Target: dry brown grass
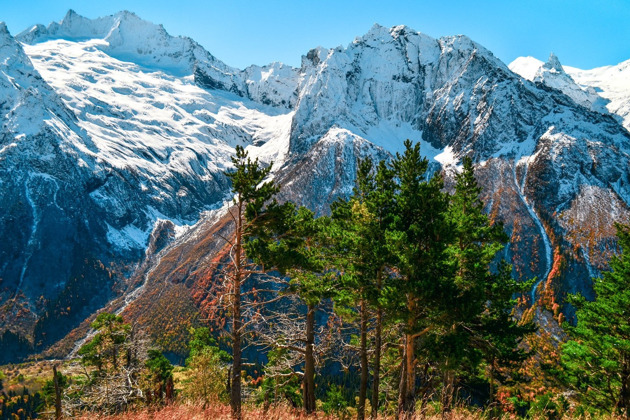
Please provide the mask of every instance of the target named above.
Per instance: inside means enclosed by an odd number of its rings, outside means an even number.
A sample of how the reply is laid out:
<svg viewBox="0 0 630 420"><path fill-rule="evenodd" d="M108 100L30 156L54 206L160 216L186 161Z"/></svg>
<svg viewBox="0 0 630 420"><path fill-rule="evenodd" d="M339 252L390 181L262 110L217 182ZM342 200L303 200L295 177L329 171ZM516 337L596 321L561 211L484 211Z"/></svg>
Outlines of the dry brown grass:
<svg viewBox="0 0 630 420"><path fill-rule="evenodd" d="M86 420L98 419L105 420L231 420L230 406L218 404L205 409L200 406L189 404L181 404L164 407L158 410L144 410L136 412L130 412L113 416L106 416L89 413L80 418ZM248 420L312 420L317 419L334 420L338 417L318 412L310 416L305 415L302 411L285 406L275 406L266 411L259 407L244 407L243 419ZM418 420L422 419L433 420L457 420L480 419L485 418L482 413L466 410L456 410L446 416L439 414L423 416L418 415L408 420ZM378 420L387 420L395 418L390 416L379 416ZM344 418L349 419L356 418L353 416Z"/></svg>
<svg viewBox="0 0 630 420"><path fill-rule="evenodd" d="M146 409L135 412L129 412L112 416L108 416L89 413L79 418L85 420L97 419L102 420L231 420L229 405L219 404L205 409L200 406L191 404L177 404L156 409ZM285 406L276 406L266 411L262 408L245 406L243 416L244 420L334 420L340 418L319 412L309 416L298 410ZM445 415L441 413L426 413L422 415L418 414L408 420L479 420L491 418L486 412L472 408L462 408L453 411ZM621 420L623 417L607 415L600 417L581 417L585 420ZM515 415L505 414L499 420L518 419ZM377 420L393 420L395 416L379 416ZM565 415L562 420L568 420L578 418L570 415ZM547 417L541 416L531 420L542 420ZM343 420L356 418L354 416L346 416Z"/></svg>
<svg viewBox="0 0 630 420"><path fill-rule="evenodd" d="M227 420L231 419L230 405L217 404L205 409L200 406L188 404L165 406L158 410L145 409L137 412L132 412L111 416L101 416L91 413L84 415L81 419L86 420L90 419L111 420L204 420ZM308 417L299 411L283 406L271 408L265 412L262 408L244 408L244 419L257 419L272 420L289 419L294 420L319 418L317 419L333 418L321 415Z"/></svg>

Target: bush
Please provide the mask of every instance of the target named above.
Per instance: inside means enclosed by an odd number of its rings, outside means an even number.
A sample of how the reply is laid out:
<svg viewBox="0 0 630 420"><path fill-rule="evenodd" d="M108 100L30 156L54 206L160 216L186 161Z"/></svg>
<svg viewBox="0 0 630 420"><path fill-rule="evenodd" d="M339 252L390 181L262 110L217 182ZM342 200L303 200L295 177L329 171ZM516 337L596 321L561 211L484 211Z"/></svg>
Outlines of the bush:
<svg viewBox="0 0 630 420"><path fill-rule="evenodd" d="M207 328L191 329L190 356L186 361L188 369L188 376L184 383L184 396L192 401L203 404L204 408L212 403L229 401L229 394L227 385L229 373L228 364L230 357L225 351L219 349Z"/></svg>
<svg viewBox="0 0 630 420"><path fill-rule="evenodd" d="M545 394L536 397L536 398L531 404L527 415L532 418L544 418L552 420L561 419L566 413L569 407L568 401L566 399L563 395L555 395L549 392Z"/></svg>
<svg viewBox="0 0 630 420"><path fill-rule="evenodd" d="M324 402L321 407L324 412L328 415L334 414L337 418L341 419L345 419L351 417L348 408L348 402L345 398L343 394L343 387L336 385L332 385L328 391Z"/></svg>

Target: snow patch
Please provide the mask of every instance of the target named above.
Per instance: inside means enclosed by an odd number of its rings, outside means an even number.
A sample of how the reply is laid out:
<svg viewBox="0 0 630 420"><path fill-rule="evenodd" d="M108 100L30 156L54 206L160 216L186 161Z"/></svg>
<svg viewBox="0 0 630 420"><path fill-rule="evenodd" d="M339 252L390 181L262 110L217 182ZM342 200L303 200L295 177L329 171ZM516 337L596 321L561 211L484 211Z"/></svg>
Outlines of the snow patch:
<svg viewBox="0 0 630 420"><path fill-rule="evenodd" d="M130 250L133 249L142 249L146 248L151 229L143 230L132 224L127 225L121 229L117 229L106 223L108 229L107 234L107 240L113 245L120 249Z"/></svg>

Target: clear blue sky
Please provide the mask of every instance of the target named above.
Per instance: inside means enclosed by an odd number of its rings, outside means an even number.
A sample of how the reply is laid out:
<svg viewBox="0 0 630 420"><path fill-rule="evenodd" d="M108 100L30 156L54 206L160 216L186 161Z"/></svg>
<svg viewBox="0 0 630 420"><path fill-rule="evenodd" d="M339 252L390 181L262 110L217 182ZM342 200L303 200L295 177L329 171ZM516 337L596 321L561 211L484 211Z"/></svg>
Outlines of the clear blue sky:
<svg viewBox="0 0 630 420"><path fill-rule="evenodd" d="M0 0L0 21L5 21L11 33L16 34L34 24L61 20L68 9L91 18L112 14L125 8L154 23L162 23L170 34L190 36L227 64L242 68L252 64L264 65L275 60L298 66L302 55L315 46L333 47L350 43L355 37L364 34L375 22L387 27L403 24L434 37L447 35L464 34L485 46L506 63L519 56L530 55L545 61L551 51L557 54L563 64L583 68L614 64L630 59L630 0L478 0L424 1L369 0L359 1L329 0L220 0L108 0L102 1L80 0Z"/></svg>

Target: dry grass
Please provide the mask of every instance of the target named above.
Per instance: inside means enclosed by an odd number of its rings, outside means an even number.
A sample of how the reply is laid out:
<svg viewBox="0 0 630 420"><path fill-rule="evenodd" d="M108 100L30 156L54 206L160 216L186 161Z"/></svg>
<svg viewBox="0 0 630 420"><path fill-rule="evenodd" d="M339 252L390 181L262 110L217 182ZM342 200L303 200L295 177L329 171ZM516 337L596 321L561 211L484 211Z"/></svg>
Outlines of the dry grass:
<svg viewBox="0 0 630 420"><path fill-rule="evenodd" d="M136 412L130 412L113 416L104 416L91 413L85 415L80 419L85 420L99 419L105 420L231 420L230 405L217 405L204 409L200 406L188 404L165 406L158 410L150 410L146 409ZM244 407L243 418L247 420L304 420L323 419L332 420L339 419L339 417L318 412L310 416L305 415L302 411L285 406L275 406L266 411L259 407ZM408 420L418 420L422 419L433 420L462 420L487 418L480 412L465 410L456 410L445 416L438 414L421 416L417 415ZM387 420L395 418L391 416L379 416L377 420ZM342 419L352 419L356 416L347 416Z"/></svg>
<svg viewBox="0 0 630 420"><path fill-rule="evenodd" d="M87 414L80 419L84 420L92 419L111 420L207 420L227 420L231 419L231 413L229 405L225 405L217 404L205 409L200 406L188 404L182 404L180 405L173 405L164 407L158 410L145 409L141 411L121 414L113 416L101 416L91 413ZM280 406L271 408L265 412L262 408L254 408L244 407L244 419L278 420L285 419L311 419L315 418L320 419L333 418L324 416L320 413L316 416L309 417L297 410L286 407Z"/></svg>
<svg viewBox="0 0 630 420"><path fill-rule="evenodd" d="M102 420L231 420L230 405L218 404L205 409L200 406L191 404L177 404L156 409L146 409L135 412L129 412L112 416L108 416L89 413L79 418L85 420L97 419ZM247 420L312 420L317 419L332 420L339 419L339 417L327 415L321 412L308 416L299 410L284 406L276 406L266 411L259 407L244 407L243 418ZM485 412L471 408L464 408L455 410L445 415L441 413L427 413L423 415L417 414L408 420L479 420L492 418ZM623 417L607 415L600 417L581 417L585 420L621 420ZM515 415L505 414L499 420L518 419ZM393 420L395 416L379 416L377 420ZM564 415L563 420L569 420L577 417ZM531 420L542 420L547 417L541 416ZM345 416L342 420L355 418L355 416Z"/></svg>

